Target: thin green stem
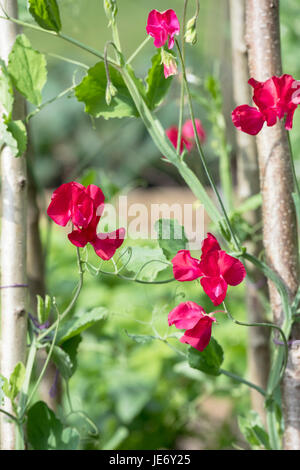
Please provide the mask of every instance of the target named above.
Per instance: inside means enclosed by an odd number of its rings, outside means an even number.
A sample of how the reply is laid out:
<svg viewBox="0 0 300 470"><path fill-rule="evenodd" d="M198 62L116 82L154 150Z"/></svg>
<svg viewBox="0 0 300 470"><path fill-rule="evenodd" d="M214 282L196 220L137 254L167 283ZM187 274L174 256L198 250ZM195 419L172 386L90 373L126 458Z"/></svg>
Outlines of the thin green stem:
<svg viewBox="0 0 300 470"><path fill-rule="evenodd" d="M79 281L75 294L67 308L64 311L56 321L47 329L42 333L39 335L38 340L39 342L46 336L55 329L59 321L62 321L68 314L71 311L75 304L78 298L82 288L83 284L83 273L84 275L83 267L83 263L80 257L80 252L78 247L76 247L77 259L78 266L79 270Z"/></svg>
<svg viewBox="0 0 300 470"><path fill-rule="evenodd" d="M37 114L44 108L50 104L63 97L69 93L74 90L75 86L72 86L64 90L52 99L48 100L40 105L36 107L36 109L27 115L25 119L27 123L32 117L33 117Z"/></svg>
<svg viewBox="0 0 300 470"><path fill-rule="evenodd" d="M151 36L147 36L146 38L138 47L132 54L126 62L126 65L130 64L134 59L141 51L149 41L151 38Z"/></svg>
<svg viewBox="0 0 300 470"><path fill-rule="evenodd" d="M83 68L87 70L89 69L89 67L88 65L78 61L62 56L58 54L48 52L44 52L40 51L44 54L50 57L52 57L67 63L73 64Z"/></svg>
<svg viewBox="0 0 300 470"><path fill-rule="evenodd" d="M226 306L225 302L223 302L224 309L230 319L235 323L242 326L253 327L266 327L274 329L279 332L283 340L285 349L285 354L283 358L283 363L281 367L280 368L279 374L278 381L280 381L282 373L283 373L286 367L288 355L288 345L286 337L284 331L277 325L271 323L257 322L250 323L246 322L242 322L235 319L228 310ZM279 383L277 382L271 392L272 393ZM268 393L270 393L269 386L268 388ZM281 375L280 373L281 370Z"/></svg>
<svg viewBox="0 0 300 470"><path fill-rule="evenodd" d="M183 77L182 76L181 87L180 103L179 116L178 129L177 150L177 154L180 155L181 140L182 134L183 119L184 107L185 89L185 85ZM185 34L186 14L187 10L188 0L185 0L184 4L183 13L183 19L181 31L182 56L182 59L185 63Z"/></svg>
<svg viewBox="0 0 300 470"><path fill-rule="evenodd" d="M184 81L188 99L188 103L191 117L193 125L194 134L196 142L197 149L203 166L208 179L211 186L216 196L221 208L223 215L232 238L232 240L237 250L241 249L240 243L237 238L235 233L232 227L224 205L221 197L213 179L207 164L201 145L196 126L194 113L191 95L186 75L185 64L182 56L180 47L176 38L175 41L178 51L181 63Z"/></svg>
<svg viewBox="0 0 300 470"><path fill-rule="evenodd" d="M223 369L220 369L220 373L227 376L236 381L246 385L254 389L264 396L266 396L266 392L260 387L245 379L237 375Z"/></svg>
<svg viewBox="0 0 300 470"><path fill-rule="evenodd" d="M6 17L0 16L0 19L2 19L10 21L21 26L29 28L49 35L60 38L82 49L103 60L104 60L104 56L97 50L89 46L88 46L74 38L60 32L57 32L44 29L36 25L22 21L12 17ZM111 65L117 66L118 64L116 62L109 58L108 61Z"/></svg>
<svg viewBox="0 0 300 470"><path fill-rule="evenodd" d="M23 413L22 418L29 406L31 401L35 394L37 390L44 375L51 358L55 344L59 325L60 321L60 316L58 313L58 317L56 322L55 331L54 333L52 342L46 360L39 376L35 383L30 395L26 403L26 406Z"/></svg>
<svg viewBox="0 0 300 470"><path fill-rule="evenodd" d="M17 423L18 423L18 418L15 416L14 416L8 412L0 408L0 413L2 413L8 417L8 418Z"/></svg>

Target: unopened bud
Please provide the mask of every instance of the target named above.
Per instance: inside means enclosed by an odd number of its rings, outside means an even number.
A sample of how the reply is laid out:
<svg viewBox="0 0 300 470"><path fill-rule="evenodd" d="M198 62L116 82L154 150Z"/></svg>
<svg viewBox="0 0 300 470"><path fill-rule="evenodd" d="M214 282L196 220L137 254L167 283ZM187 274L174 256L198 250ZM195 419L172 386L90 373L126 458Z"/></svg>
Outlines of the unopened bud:
<svg viewBox="0 0 300 470"><path fill-rule="evenodd" d="M161 62L164 66L164 75L166 79L170 76L178 74L177 73L177 65L176 58L173 54L166 51L162 48L161 51Z"/></svg>
<svg viewBox="0 0 300 470"><path fill-rule="evenodd" d="M106 87L105 98L107 105L109 106L113 97L117 94L118 91L116 87L110 82L108 82Z"/></svg>
<svg viewBox="0 0 300 470"><path fill-rule="evenodd" d="M117 5L116 0L104 0L104 8L106 15L109 20L109 26L113 23L115 22L115 18L117 13Z"/></svg>
<svg viewBox="0 0 300 470"><path fill-rule="evenodd" d="M195 16L189 20L186 27L185 38L185 42L193 45L196 44L197 40L197 33L196 28L197 16Z"/></svg>

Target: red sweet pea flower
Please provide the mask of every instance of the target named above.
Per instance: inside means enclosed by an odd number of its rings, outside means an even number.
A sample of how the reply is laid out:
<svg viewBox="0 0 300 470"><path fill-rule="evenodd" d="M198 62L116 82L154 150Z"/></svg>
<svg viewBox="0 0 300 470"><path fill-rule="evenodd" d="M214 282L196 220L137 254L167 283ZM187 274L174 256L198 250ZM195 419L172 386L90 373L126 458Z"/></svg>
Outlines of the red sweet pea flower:
<svg viewBox="0 0 300 470"><path fill-rule="evenodd" d="M182 133L180 147L180 152L181 154L185 146L189 153L195 145L195 136L193 127L192 120L187 120L182 128ZM178 126L173 126L166 130L166 134L169 139L175 148L177 148L178 130ZM206 134L201 123L200 119L195 119L196 129L201 143L204 143L206 138Z"/></svg>
<svg viewBox="0 0 300 470"><path fill-rule="evenodd" d="M297 81L290 75L285 74L280 77L274 76L264 82L260 82L251 77L248 83L254 88L253 100L259 109L246 105L238 106L232 113L232 119L235 126L240 130L252 135L256 135L261 129L265 121L269 127L276 124L277 120L286 117L286 121L285 126L287 130L292 130L293 116L295 111L300 101L300 82Z"/></svg>
<svg viewBox="0 0 300 470"><path fill-rule="evenodd" d="M201 306L192 301L188 301L180 304L169 313L168 318L169 326L174 325L179 329L186 329L185 334L179 339L183 343L187 343L198 350L203 351L208 346L211 336L212 323L216 321L216 319L207 314Z"/></svg>
<svg viewBox="0 0 300 470"><path fill-rule="evenodd" d="M180 25L178 19L174 10L170 9L161 13L157 10L153 10L149 13L147 23L146 29L147 33L154 38L154 46L158 48L162 47L168 41L168 48L172 50L174 43L174 34L178 35L180 30Z"/></svg>
<svg viewBox="0 0 300 470"><path fill-rule="evenodd" d="M94 185L90 185L86 188L82 185L75 182L71 182L60 186L53 194L50 204L47 211L48 215L59 225L65 226L70 219L76 228L67 236L72 244L78 247L84 247L87 243L91 243L97 255L104 260L108 260L113 256L115 252L123 243L125 234L125 229L121 228L111 233L97 234L97 226L104 209L104 202L105 198L101 189Z"/></svg>
<svg viewBox="0 0 300 470"><path fill-rule="evenodd" d="M48 208L47 213L57 225L65 226L70 221L70 218L75 226L87 227L93 216L93 202L86 190L84 186L76 182L72 182L61 185L53 194ZM102 193L103 199L103 203L104 197Z"/></svg>
<svg viewBox="0 0 300 470"><path fill-rule="evenodd" d="M229 255L221 249L219 244L214 236L210 232L202 244L202 254L200 260L193 258L188 250L180 250L172 260L173 267L173 271L175 279L182 282L187 281L191 281L200 278L200 282L206 294L208 295L215 306L220 304L225 300L228 285L234 286L240 284L246 275L244 265L237 259Z"/></svg>

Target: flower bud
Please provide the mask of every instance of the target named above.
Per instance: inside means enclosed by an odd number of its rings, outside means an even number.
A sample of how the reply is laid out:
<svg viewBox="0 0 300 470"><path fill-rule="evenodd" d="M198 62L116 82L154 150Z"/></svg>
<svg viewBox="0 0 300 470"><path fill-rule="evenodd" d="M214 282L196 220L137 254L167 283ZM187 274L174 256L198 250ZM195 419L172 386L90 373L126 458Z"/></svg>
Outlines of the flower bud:
<svg viewBox="0 0 300 470"><path fill-rule="evenodd" d="M108 82L106 87L105 98L107 105L109 106L111 102L111 99L116 95L118 90L117 89L111 82Z"/></svg>
<svg viewBox="0 0 300 470"><path fill-rule="evenodd" d="M197 16L195 16L189 20L186 27L185 38L185 42L190 44L195 45L197 41L197 33L196 28Z"/></svg>
<svg viewBox="0 0 300 470"><path fill-rule="evenodd" d="M164 66L164 75L166 79L170 76L178 74L177 73L177 64L176 59L174 55L166 51L162 48L161 51L161 62Z"/></svg>
<svg viewBox="0 0 300 470"><path fill-rule="evenodd" d="M115 18L117 13L117 5L116 0L104 0L104 8L106 15L109 20L109 26L113 23L115 22Z"/></svg>

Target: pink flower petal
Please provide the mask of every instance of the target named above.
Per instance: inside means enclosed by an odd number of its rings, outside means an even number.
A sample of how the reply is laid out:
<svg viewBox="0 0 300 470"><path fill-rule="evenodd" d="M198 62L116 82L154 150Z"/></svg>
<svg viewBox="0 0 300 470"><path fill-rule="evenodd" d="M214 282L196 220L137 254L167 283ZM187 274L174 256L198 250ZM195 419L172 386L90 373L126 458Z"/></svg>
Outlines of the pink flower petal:
<svg viewBox="0 0 300 470"><path fill-rule="evenodd" d="M237 259L229 255L224 251L219 251L219 260L218 262L220 269L221 274L227 283L232 286L236 286L242 282L246 275L246 271L244 265Z"/></svg>
<svg viewBox="0 0 300 470"><path fill-rule="evenodd" d="M241 105L236 108L232 113L232 119L233 123L237 129L242 131L251 135L256 135L262 129L265 119L261 112L255 108L247 105Z"/></svg>
<svg viewBox="0 0 300 470"><path fill-rule="evenodd" d="M202 275L201 271L199 267L200 263L197 259L191 257L189 250L180 250L171 261L173 265L173 271L175 279L182 282L186 281L190 281L194 280L198 278Z"/></svg>
<svg viewBox="0 0 300 470"><path fill-rule="evenodd" d="M174 44L174 35L178 35L180 30L179 22L174 10L168 10L161 13L156 10L152 10L148 16L146 29L147 33L154 38L154 46L158 48L162 47L168 40L168 48L171 49Z"/></svg>
<svg viewBox="0 0 300 470"><path fill-rule="evenodd" d="M191 301L181 303L171 311L168 316L168 322L169 326L174 325L179 329L190 329L194 327L202 317L206 313L202 307L196 303Z"/></svg>
<svg viewBox="0 0 300 470"><path fill-rule="evenodd" d="M220 270L218 262L219 260L219 250L212 250L205 255L206 256L201 256L200 266L199 267L202 274L202 275L212 277L216 277L220 276Z"/></svg>
<svg viewBox="0 0 300 470"><path fill-rule="evenodd" d="M125 233L125 228L120 228L110 233L102 233L97 234L95 238L91 242L92 246L93 246L96 253L101 259L106 260L111 259L114 255L117 249L121 246L124 241Z"/></svg>
<svg viewBox="0 0 300 470"><path fill-rule="evenodd" d="M209 252L216 250L220 250L221 249L219 244L217 240L211 233L207 233L207 237L203 240L201 250L202 248L202 253L201 258L206 256Z"/></svg>
<svg viewBox="0 0 300 470"><path fill-rule="evenodd" d="M189 141L193 141L195 140L195 136L194 131L192 120L187 120L184 124L182 128L182 134L183 138L189 140ZM195 123L198 136L199 136L200 142L204 142L206 138L206 134L203 127L201 122L200 119L195 119Z"/></svg>
<svg viewBox="0 0 300 470"><path fill-rule="evenodd" d="M195 326L191 329L187 330L184 334L180 339L181 342L190 344L191 346L200 351L203 351L208 345L211 339L211 335L212 323L216 321L215 318L206 315L201 318Z"/></svg>
<svg viewBox="0 0 300 470"><path fill-rule="evenodd" d="M227 288L227 284L225 280L221 277L202 277L200 281L205 293L209 296L214 305L216 306L222 303L224 300L226 296Z"/></svg>

